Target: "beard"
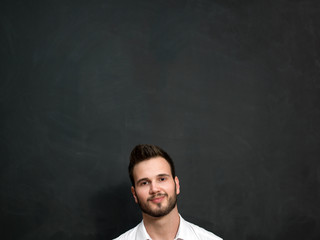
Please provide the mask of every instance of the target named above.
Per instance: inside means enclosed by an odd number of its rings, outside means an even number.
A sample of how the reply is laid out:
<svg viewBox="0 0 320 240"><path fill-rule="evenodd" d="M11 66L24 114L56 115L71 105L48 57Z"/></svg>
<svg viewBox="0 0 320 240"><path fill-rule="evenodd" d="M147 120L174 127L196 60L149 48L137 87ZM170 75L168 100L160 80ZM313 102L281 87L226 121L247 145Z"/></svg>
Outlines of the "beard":
<svg viewBox="0 0 320 240"><path fill-rule="evenodd" d="M174 193L172 196L168 197L168 194L164 193L165 194L157 194L151 197L150 200L153 198L157 197L161 197L163 196L168 199L168 203L167 206L163 206L163 203L161 202L156 204L156 208L155 209L151 208L148 204L149 200L149 198L147 203L145 203L141 202L137 195L138 204L142 212L149 215L153 217L160 217L164 216L168 214L173 210L177 203L177 200L176 187Z"/></svg>

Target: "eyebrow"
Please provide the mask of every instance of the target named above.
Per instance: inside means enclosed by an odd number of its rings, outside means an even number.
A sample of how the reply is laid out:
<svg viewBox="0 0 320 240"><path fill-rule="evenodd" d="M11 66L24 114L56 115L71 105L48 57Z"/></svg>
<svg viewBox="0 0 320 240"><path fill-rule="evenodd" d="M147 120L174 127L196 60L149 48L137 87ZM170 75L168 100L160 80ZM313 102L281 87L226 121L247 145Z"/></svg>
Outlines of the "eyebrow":
<svg viewBox="0 0 320 240"><path fill-rule="evenodd" d="M138 184L143 181L149 181L149 178L143 178L141 179L140 179L135 183ZM157 177L162 177L167 176L165 177L170 177L170 175L169 174L161 173L163 174L158 174Z"/></svg>
<svg viewBox="0 0 320 240"><path fill-rule="evenodd" d="M138 184L143 181L148 181L148 178L143 178L141 179L140 179L135 183Z"/></svg>
<svg viewBox="0 0 320 240"><path fill-rule="evenodd" d="M159 174L156 176L161 177L166 176L170 177L170 175L168 174Z"/></svg>

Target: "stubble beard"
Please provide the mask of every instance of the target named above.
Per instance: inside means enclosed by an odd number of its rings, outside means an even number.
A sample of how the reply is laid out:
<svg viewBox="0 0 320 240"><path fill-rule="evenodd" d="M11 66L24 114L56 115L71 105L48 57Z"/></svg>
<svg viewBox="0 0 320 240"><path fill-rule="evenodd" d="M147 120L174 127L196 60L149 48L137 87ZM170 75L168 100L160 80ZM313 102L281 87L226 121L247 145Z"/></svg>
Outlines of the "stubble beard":
<svg viewBox="0 0 320 240"><path fill-rule="evenodd" d="M175 207L177 203L177 201L176 186L175 189L174 194L170 197L168 197L168 194L158 194L153 197L160 197L164 196L164 197L168 198L168 204L166 207L162 207L163 204L161 202L156 204L157 208L155 209L151 209L153 208L149 207L148 203L141 203L141 202L137 195L137 200L140 208L142 212L153 217L161 217L165 216L171 212Z"/></svg>

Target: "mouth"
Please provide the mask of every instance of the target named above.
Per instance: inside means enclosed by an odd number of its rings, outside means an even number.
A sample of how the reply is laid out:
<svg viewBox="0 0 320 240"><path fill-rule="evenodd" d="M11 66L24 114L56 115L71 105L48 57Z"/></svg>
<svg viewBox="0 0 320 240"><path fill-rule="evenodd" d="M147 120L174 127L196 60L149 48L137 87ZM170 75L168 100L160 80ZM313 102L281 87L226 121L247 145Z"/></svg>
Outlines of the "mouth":
<svg viewBox="0 0 320 240"><path fill-rule="evenodd" d="M160 197L153 198L149 201L156 203L160 203L165 197L166 196L162 196Z"/></svg>
<svg viewBox="0 0 320 240"><path fill-rule="evenodd" d="M165 195L159 195L152 197L148 199L150 201L154 203L159 203L167 196Z"/></svg>

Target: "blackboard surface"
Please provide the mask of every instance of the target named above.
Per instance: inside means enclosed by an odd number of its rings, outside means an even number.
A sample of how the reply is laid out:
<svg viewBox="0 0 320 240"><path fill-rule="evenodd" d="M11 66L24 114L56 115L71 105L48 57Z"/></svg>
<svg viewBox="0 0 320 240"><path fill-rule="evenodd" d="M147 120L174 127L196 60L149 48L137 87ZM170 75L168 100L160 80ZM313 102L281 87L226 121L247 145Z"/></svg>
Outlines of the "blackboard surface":
<svg viewBox="0 0 320 240"><path fill-rule="evenodd" d="M152 143L163 147L175 161L181 188L178 204L179 210L184 218L205 228L226 239L245 240L320 239L320 163L320 1L249 1L216 0L160 1L139 0L64 1L21 1L13 0L0 2L0 40L1 60L0 83L0 150L0 199L1 239L23 240L112 239L141 221L141 215L130 194L130 184L127 174L128 156L132 148L138 143Z"/></svg>

